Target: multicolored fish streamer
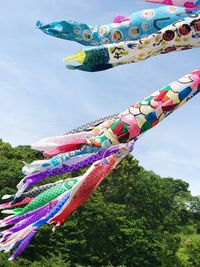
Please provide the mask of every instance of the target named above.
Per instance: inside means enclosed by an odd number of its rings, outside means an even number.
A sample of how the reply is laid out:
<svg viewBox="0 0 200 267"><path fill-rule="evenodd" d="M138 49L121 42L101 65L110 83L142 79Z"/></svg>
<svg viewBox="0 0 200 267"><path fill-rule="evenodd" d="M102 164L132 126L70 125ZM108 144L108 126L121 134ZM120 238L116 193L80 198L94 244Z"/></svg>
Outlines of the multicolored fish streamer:
<svg viewBox="0 0 200 267"><path fill-rule="evenodd" d="M10 215L0 221L0 228L6 227L6 229L0 232L0 250L7 252L16 249L9 260L13 260L23 252L43 224L55 224L54 228L61 225L71 213L87 200L101 182L117 165L125 156L133 151L134 145L141 135L158 124L175 110L180 107L200 92L200 68L166 86L128 108L124 112L105 117L77 128L64 135L46 138L32 145L34 149L42 151L46 159L35 161L31 163L26 163L22 170L25 176L17 186L18 192L14 195L5 195L2 199L9 199L8 203L1 204L2 213ZM88 46L101 46L81 51L65 59L66 62L71 61L78 62L78 66L68 65L67 68L88 71L98 71L108 69L119 65L141 61L156 55L177 51L200 47L200 0L144 0L153 3L160 3L169 6L135 12L128 17L117 16L111 24L91 26L83 23L68 21L54 22L46 25L38 21L37 28L50 35L67 40L75 41ZM41 181L51 176L55 176L80 169L90 165L88 170L81 176L68 179L36 187L27 192L26 190Z"/></svg>
<svg viewBox="0 0 200 267"><path fill-rule="evenodd" d="M16 193L15 195L4 195L2 199L10 199L12 200L8 203L2 204L0 205L0 209L3 209L18 206L22 205L27 204L34 198L38 196L40 194L46 190L54 186L63 182L63 180L53 183L47 184L33 188L32 190L28 192L24 192L24 193L19 196L21 197L16 197Z"/></svg>
<svg viewBox="0 0 200 267"><path fill-rule="evenodd" d="M37 22L36 27L43 31L43 32L52 36L80 43L86 46L93 46L109 44L114 43L118 43L122 41L135 40L148 36L160 30L181 19L183 19L193 14L197 13L197 11L192 9L188 10L183 7L165 6L155 9L144 10L132 13L129 17L119 16L114 19L113 23L102 25L98 25L92 26L84 23L80 23L71 21L61 21L55 22L48 24L44 24L39 21Z"/></svg>
<svg viewBox="0 0 200 267"><path fill-rule="evenodd" d="M134 144L143 133L152 128L174 111L200 92L200 69L183 77L131 106L126 110L118 115L111 118L107 121L103 121L97 126L98 130L94 130L96 125L90 131L78 132L82 139L74 139L73 135L77 137L77 132L65 136L48 138L33 145L38 149L49 148L44 154L56 154L53 158L45 160L46 167L45 171L40 171L39 164L43 165L45 161L37 161L37 163L26 165L26 172L30 167L32 173L26 176L18 186L18 192L15 196L11 195L4 195L4 199L12 199L9 203L2 204L0 208L10 208L2 212L11 215L0 221L0 227L6 227L6 229L0 232L1 237L0 244L0 250L7 252L16 249L9 260L14 260L28 245L33 237L44 224L50 223L54 223L56 227L63 223L69 215L89 198L99 184L116 166L126 155L132 152ZM71 178L56 183L38 187L28 192L23 191L44 178L74 170L76 164L76 169L84 167L86 163L92 164L85 174L79 177ZM11 209L17 204L20 206L27 197L30 201L24 207ZM82 154L89 157L72 161L69 160L75 158ZM78 150L76 150L77 143L82 147ZM59 164L51 165L53 161L58 161ZM59 154L59 151L68 150L63 154ZM59 157L64 158L63 162L58 160Z"/></svg>
<svg viewBox="0 0 200 267"><path fill-rule="evenodd" d="M10 260L14 260L27 246L32 238L43 224L55 222L56 226L60 225L71 212L88 199L88 198L98 185L111 170L132 150L131 144L129 147L122 149L117 153L93 164L83 176L71 179L44 192L35 198L32 202L22 209L12 211L15 214L1 221L0 226L3 227L17 223L16 225L0 233L2 236L0 245L0 249L8 252L12 249L18 247L17 249L11 257ZM25 208L29 212L25 214Z"/></svg>
<svg viewBox="0 0 200 267"><path fill-rule="evenodd" d="M105 70L119 65L138 62L157 55L164 54L176 51L180 51L188 49L196 48L200 47L200 13L192 15L173 24L161 30L156 33L149 36L141 39L137 41L132 41L122 42L118 44L111 44L83 50L72 56L65 58L64 61L67 62L72 61L76 63L76 65L67 65L67 68L71 69L75 69L92 72L97 71Z"/></svg>

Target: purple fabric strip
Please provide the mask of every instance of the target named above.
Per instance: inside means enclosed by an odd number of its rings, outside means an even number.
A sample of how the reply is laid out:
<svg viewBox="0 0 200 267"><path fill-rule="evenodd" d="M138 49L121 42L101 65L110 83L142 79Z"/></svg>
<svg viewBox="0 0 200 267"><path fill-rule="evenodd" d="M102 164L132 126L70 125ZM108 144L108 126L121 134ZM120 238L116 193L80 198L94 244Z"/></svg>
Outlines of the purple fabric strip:
<svg viewBox="0 0 200 267"><path fill-rule="evenodd" d="M106 156L107 157L118 152L120 148L119 147L115 147L104 151L100 151L97 153L82 161L70 166L64 165L62 165L62 167L50 170L48 170L38 173L29 175L24 178L25 183L24 186L25 190L29 188L33 185L37 183L50 176L55 176L74 171L92 164L97 161L105 157Z"/></svg>
<svg viewBox="0 0 200 267"><path fill-rule="evenodd" d="M4 232L6 233L3 234L7 235L8 234L12 234L17 232L25 228L31 224L37 221L47 214L50 210L52 207L53 209L53 205L51 204L52 205L47 205L42 209L39 211L38 211L30 217L29 217L21 223L16 225L15 226L11 228ZM56 204L55 202L54 206Z"/></svg>
<svg viewBox="0 0 200 267"><path fill-rule="evenodd" d="M41 210L46 209L46 208L49 204L48 202L48 204L35 210L20 216L15 217L10 219L10 220L3 222L4 224L5 222L5 226L12 225L10 224L15 224L21 221L26 219L26 220L31 217L40 212Z"/></svg>
<svg viewBox="0 0 200 267"><path fill-rule="evenodd" d="M38 229L36 229L38 228L34 229L28 234L26 238L23 239L19 247L18 248L13 254L10 259L13 260L15 260L17 256L19 256L26 248L29 244L34 235L36 234Z"/></svg>

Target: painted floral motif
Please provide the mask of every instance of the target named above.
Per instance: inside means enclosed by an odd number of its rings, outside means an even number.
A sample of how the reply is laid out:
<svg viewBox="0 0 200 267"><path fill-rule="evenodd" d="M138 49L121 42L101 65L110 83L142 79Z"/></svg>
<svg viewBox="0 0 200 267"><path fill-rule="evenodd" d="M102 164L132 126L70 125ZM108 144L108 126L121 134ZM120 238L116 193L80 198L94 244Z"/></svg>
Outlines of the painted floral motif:
<svg viewBox="0 0 200 267"><path fill-rule="evenodd" d="M145 0L148 2L158 3L159 4L170 5L182 7L189 8L199 7L200 5L200 0Z"/></svg>

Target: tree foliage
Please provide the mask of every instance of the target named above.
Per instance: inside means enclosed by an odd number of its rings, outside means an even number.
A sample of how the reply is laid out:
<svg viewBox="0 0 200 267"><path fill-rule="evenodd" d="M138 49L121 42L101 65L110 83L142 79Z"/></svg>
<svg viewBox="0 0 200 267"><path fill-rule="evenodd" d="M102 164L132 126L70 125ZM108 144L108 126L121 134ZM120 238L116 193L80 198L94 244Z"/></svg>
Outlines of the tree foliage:
<svg viewBox="0 0 200 267"><path fill-rule="evenodd" d="M0 267L31 266L31 267L46 266L50 267L65 266L120 266L143 267L181 267L200 266L199 220L200 212L199 198L193 198L188 190L188 184L181 180L175 180L171 178L163 178L150 171L144 170L130 154L121 163L101 184L97 190L83 206L79 207L57 231L52 234L50 226L44 226L20 258L13 263L7 262L7 256L0 254ZM15 192L16 185L22 177L21 169L24 161L29 162L42 157L40 153L27 146L19 146L14 148L0 140L0 195L7 193ZM187 242L182 237L185 230L187 236L196 233L197 239ZM61 179L59 176L46 180L51 181ZM79 175L84 171L80 170L74 174Z"/></svg>

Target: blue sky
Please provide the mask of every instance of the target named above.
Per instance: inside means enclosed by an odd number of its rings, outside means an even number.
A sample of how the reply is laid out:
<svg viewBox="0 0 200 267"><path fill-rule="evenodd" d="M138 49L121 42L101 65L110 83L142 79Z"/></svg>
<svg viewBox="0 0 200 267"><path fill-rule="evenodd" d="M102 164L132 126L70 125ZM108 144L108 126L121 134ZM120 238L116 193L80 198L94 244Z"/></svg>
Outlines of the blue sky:
<svg viewBox="0 0 200 267"><path fill-rule="evenodd" d="M0 137L15 146L21 144L30 144L42 138L55 135L59 135L86 122L114 113L121 111L133 103L154 91L199 67L199 61L200 49L168 54L152 58L140 63L120 67L98 73L90 73L66 70L62 61L64 57L75 53L83 47L79 44L50 37L35 29L35 24L38 19L44 22L51 22L55 20L69 19L94 24L110 23L116 15L128 15L134 11L157 6L140 0L108 0L104 1L94 0L36 0L32 1L22 0L15 1L8 0L1 3L0 16L1 33L0 56ZM190 183L190 189L194 195L200 195L200 180L199 176L200 170L199 158L200 142L199 136L200 128L199 118L200 118L199 95L183 107L178 110L156 127L144 135L136 144L134 154L142 166L164 177L180 178Z"/></svg>

